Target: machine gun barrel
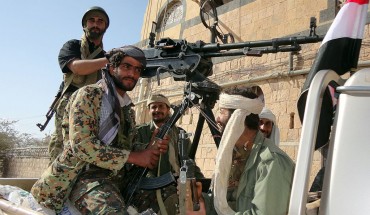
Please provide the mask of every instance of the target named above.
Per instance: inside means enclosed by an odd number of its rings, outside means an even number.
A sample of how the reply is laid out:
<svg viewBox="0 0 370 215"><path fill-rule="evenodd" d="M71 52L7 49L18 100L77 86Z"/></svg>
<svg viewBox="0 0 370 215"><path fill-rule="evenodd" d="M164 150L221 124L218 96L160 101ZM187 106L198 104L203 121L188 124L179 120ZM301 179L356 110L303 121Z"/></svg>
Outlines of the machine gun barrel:
<svg viewBox="0 0 370 215"><path fill-rule="evenodd" d="M163 38L157 42L155 48L143 49L147 60L147 66L142 75L142 77L151 77L156 76L159 81L159 74L167 72L171 74L176 81L180 80L189 81L201 81L202 79L197 74L207 77L213 74L212 68L213 64L211 58L216 57L239 56L255 56L259 57L266 53L289 52L296 52L301 50L301 44L316 43L322 41L325 36L312 35L314 36L303 36L276 38L271 40L266 40L242 42L225 44L215 43L206 43L200 40L194 43L190 43L184 40L176 40L169 38Z"/></svg>
<svg viewBox="0 0 370 215"><path fill-rule="evenodd" d="M207 58L215 57L236 56L246 55L247 56L255 56L259 57L266 53L289 52L301 51L301 44L313 43L318 42L323 40L323 36L311 36L309 37L299 37L279 38L268 40L257 41L245 42L226 44L206 44L202 47L193 49L193 51L202 53L202 57Z"/></svg>
<svg viewBox="0 0 370 215"><path fill-rule="evenodd" d="M266 47L270 46L275 47L286 45L302 44L313 43L319 42L323 40L324 36L302 36L298 37L277 38L270 40L251 41L235 43L219 44L220 43L204 44L206 45L192 47L193 52L214 52L224 50L236 49L247 48Z"/></svg>

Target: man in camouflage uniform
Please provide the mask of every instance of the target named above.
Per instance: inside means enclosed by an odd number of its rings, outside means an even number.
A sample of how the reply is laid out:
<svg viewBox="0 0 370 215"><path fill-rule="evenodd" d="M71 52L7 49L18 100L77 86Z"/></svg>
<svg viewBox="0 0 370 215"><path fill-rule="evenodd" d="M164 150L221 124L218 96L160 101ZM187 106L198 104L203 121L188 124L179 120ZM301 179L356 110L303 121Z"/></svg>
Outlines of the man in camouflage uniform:
<svg viewBox="0 0 370 215"><path fill-rule="evenodd" d="M147 104L149 111L149 115L153 118L149 123L137 126L137 135L135 135L135 144L145 143L140 147L144 149L153 137L153 133L156 128L160 128L170 117L171 113L169 100L163 94L154 94L148 99ZM175 186L171 185L164 188L152 191L140 191L135 197L133 202L137 202L138 211L142 211L147 208L151 208L158 213L160 209L158 201L164 201L164 205L168 214L176 214L176 204L178 204L177 190ZM161 155L158 167L149 171L147 177L152 177L161 176L171 171L175 176L179 176L180 168L179 148L178 143L180 130L184 130L183 129L175 125L168 132L169 141L168 146L168 151ZM195 171L195 178L205 178L197 165ZM187 139L188 152L190 150L191 144L189 139Z"/></svg>
<svg viewBox="0 0 370 215"><path fill-rule="evenodd" d="M31 191L36 200L42 205L55 210L59 212L68 198L82 214L125 214L125 203L121 195L120 190L125 188L121 181L126 177L125 164L132 164L151 169L157 165L160 154L166 152L168 140L159 140L146 149L138 151L132 151L132 135L134 131L134 126L131 116L131 100L126 92L133 89L146 65L146 61L143 51L133 46L125 46L108 52L110 63L103 72L103 79L96 84L86 86L81 88L72 95L66 109L63 120L64 149L61 155L56 158L35 184Z"/></svg>
<svg viewBox="0 0 370 215"><path fill-rule="evenodd" d="M94 6L86 11L82 19L82 25L84 32L80 41L73 39L66 42L61 49L58 58L59 64L64 76L64 80L61 86L62 95L57 105L55 113L55 130L51 137L49 147L50 163L62 152L63 146L62 127L61 127L64 110L72 93L82 86L95 83L101 78L100 69L104 67L108 62L107 58L104 55L102 40L105 32L109 26L109 17L103 8Z"/></svg>

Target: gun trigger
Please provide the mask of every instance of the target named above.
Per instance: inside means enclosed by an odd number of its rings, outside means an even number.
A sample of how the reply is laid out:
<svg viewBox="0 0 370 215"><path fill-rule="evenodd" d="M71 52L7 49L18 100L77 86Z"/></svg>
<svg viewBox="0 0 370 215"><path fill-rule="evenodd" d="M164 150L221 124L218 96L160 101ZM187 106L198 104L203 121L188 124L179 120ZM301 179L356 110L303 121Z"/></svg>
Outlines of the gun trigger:
<svg viewBox="0 0 370 215"><path fill-rule="evenodd" d="M187 171L187 167L185 164L184 166L180 168L180 174L179 179L181 184L185 184L186 182L187 177L186 175Z"/></svg>

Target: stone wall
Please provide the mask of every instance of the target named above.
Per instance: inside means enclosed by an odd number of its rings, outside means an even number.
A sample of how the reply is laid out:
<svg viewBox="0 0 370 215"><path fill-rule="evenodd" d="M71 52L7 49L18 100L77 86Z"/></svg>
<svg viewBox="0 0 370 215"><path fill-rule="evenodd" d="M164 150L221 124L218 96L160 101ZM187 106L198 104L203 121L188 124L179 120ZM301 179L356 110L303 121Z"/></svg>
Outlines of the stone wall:
<svg viewBox="0 0 370 215"><path fill-rule="evenodd" d="M2 177L4 173L4 165L5 153L4 152L0 152L0 177Z"/></svg>
<svg viewBox="0 0 370 215"><path fill-rule="evenodd" d="M2 171L3 169L2 177L9 178L39 178L44 171L48 165L49 162L48 149L45 147L41 148L19 148L6 151L3 158L3 166Z"/></svg>

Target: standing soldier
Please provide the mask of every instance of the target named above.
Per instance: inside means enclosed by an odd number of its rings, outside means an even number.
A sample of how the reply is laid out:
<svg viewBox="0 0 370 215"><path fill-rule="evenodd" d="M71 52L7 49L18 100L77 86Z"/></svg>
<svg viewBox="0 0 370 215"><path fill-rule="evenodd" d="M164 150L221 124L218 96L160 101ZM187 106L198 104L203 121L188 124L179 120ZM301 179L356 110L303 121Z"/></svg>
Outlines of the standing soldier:
<svg viewBox="0 0 370 215"><path fill-rule="evenodd" d="M82 18L82 25L84 33L82 36L81 40L72 39L66 42L61 49L58 58L59 64L64 76L64 80L61 89L62 90L61 97L56 107L55 122L55 130L51 138L49 145L50 162L53 162L58 155L63 151L63 140L61 123L63 116L64 110L72 93L78 89L86 85L96 83L101 77L99 70L105 66L108 62L108 60L105 56L102 40L105 32L109 26L109 17L103 8L95 6L86 11Z"/></svg>

